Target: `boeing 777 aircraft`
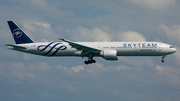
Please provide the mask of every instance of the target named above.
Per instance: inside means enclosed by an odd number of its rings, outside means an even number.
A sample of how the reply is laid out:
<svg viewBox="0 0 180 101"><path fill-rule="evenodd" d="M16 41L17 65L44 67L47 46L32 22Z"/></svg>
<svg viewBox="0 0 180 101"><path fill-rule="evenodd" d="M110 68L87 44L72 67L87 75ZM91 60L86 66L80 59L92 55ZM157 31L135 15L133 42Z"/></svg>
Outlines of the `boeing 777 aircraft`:
<svg viewBox="0 0 180 101"><path fill-rule="evenodd" d="M61 38L58 39L64 42L34 42L12 21L7 21L13 36L16 43L17 44L4 44L10 49L23 52L39 55L52 57L50 56L73 56L84 57L88 57L88 60L84 61L85 64L89 64L96 63L96 61L92 58L95 57L101 57L107 60L118 60L118 56L163 56L161 61L163 64L165 56L173 53L176 52L176 48L175 48L171 45L163 43L157 42L74 42Z"/></svg>

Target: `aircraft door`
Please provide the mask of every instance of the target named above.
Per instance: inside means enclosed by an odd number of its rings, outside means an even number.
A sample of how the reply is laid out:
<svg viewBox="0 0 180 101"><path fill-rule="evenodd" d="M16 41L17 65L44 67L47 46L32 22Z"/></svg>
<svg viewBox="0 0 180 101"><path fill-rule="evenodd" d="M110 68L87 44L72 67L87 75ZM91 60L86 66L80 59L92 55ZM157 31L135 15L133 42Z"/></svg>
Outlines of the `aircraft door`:
<svg viewBox="0 0 180 101"><path fill-rule="evenodd" d="M159 46L159 51L162 51L163 47L161 46Z"/></svg>
<svg viewBox="0 0 180 101"><path fill-rule="evenodd" d="M138 51L139 49L139 47L134 47L134 51Z"/></svg>
<svg viewBox="0 0 180 101"><path fill-rule="evenodd" d="M97 45L99 46L97 48L101 50L102 49L101 45Z"/></svg>
<svg viewBox="0 0 180 101"><path fill-rule="evenodd" d="M67 47L66 50L66 51L70 51L71 47L72 46L65 46Z"/></svg>

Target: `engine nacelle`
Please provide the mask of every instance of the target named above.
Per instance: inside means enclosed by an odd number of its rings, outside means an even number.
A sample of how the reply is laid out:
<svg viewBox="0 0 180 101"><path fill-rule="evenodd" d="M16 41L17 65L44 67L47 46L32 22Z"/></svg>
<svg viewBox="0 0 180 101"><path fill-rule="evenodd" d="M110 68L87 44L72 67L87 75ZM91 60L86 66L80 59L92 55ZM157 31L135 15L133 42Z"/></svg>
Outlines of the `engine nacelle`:
<svg viewBox="0 0 180 101"><path fill-rule="evenodd" d="M109 60L118 60L117 51L115 50L103 50L101 53L101 55L104 59Z"/></svg>

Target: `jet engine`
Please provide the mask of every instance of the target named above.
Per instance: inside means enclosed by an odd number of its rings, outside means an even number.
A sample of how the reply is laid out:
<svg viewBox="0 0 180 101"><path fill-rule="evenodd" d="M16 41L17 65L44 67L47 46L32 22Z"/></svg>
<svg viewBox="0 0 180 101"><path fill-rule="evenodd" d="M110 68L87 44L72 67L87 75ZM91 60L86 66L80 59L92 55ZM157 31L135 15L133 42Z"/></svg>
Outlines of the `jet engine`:
<svg viewBox="0 0 180 101"><path fill-rule="evenodd" d="M115 50L103 50L101 53L101 55L104 59L109 60L118 60L117 51Z"/></svg>

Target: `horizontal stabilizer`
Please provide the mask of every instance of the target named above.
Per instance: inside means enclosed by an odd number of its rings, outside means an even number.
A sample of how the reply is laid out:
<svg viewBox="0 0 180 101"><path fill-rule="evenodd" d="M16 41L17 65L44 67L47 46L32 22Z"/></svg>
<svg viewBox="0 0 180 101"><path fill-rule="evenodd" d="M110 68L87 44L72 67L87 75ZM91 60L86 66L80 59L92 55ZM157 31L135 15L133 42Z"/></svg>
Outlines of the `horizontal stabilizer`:
<svg viewBox="0 0 180 101"><path fill-rule="evenodd" d="M24 49L28 49L25 47L16 45L8 44L4 44L7 46L14 47L12 48Z"/></svg>

